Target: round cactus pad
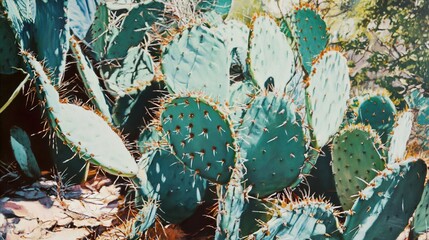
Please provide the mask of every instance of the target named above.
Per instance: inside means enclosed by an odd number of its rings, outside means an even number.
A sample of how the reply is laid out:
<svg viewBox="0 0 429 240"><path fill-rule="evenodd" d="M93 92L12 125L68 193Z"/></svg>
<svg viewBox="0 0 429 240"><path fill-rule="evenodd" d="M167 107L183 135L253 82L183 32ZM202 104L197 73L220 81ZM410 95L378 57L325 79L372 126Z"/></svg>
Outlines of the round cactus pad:
<svg viewBox="0 0 429 240"><path fill-rule="evenodd" d="M220 183L226 183L229 181L231 174L230 168L234 167L235 159L235 144L230 124L224 115L216 109L219 108L204 98L194 97L176 97L168 100L161 114L161 124L164 131L168 136L169 142L178 158L189 168L195 171L203 177L212 181Z"/></svg>
<svg viewBox="0 0 429 240"><path fill-rule="evenodd" d="M228 96L230 80L229 77L229 52L228 48L220 36L212 32L212 30L204 26L195 26L177 35L164 50L162 57L162 69L167 85L173 92L178 93L190 91L201 91L210 96L218 100L222 101L226 100Z"/></svg>

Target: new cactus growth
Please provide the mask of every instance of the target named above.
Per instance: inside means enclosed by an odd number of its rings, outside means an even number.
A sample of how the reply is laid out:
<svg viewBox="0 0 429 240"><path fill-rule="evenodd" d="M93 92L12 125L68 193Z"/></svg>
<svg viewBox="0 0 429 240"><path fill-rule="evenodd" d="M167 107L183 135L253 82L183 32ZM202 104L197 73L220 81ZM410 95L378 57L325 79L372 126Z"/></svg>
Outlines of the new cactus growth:
<svg viewBox="0 0 429 240"><path fill-rule="evenodd" d="M412 112L403 112L397 115L394 126L393 130L393 134L391 134L390 144L388 152L388 163L393 163L397 161L401 160L405 157L406 153L406 149L407 143L411 134L413 121L414 119Z"/></svg>

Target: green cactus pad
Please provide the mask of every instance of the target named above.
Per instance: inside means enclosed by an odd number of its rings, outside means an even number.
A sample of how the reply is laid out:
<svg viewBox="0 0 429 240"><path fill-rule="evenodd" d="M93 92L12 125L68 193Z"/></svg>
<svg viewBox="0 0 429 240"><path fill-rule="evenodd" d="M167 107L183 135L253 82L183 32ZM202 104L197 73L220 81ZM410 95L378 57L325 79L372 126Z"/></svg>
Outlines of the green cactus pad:
<svg viewBox="0 0 429 240"><path fill-rule="evenodd" d="M241 120L247 109L247 105L251 103L257 94L258 90L254 83L248 80L233 83L231 86L229 100L230 108L232 112L230 114L231 121L233 122L235 127L241 125Z"/></svg>
<svg viewBox="0 0 429 240"><path fill-rule="evenodd" d="M317 147L322 147L328 142L330 137L338 131L338 129L342 122L347 108L347 100L349 99L350 91L350 86L349 71L346 58L339 52L331 50L323 53L313 67L314 71L311 73L307 89L306 87L308 107L307 107L309 122L314 131Z"/></svg>
<svg viewBox="0 0 429 240"><path fill-rule="evenodd" d="M414 217L412 224L412 228L413 234L417 236L417 235L422 234L428 231L429 229L429 185L427 182L421 199L417 207L415 212Z"/></svg>
<svg viewBox="0 0 429 240"><path fill-rule="evenodd" d="M51 126L57 136L83 159L88 160L94 164L100 166L106 171L113 174L123 176L134 176L137 172L137 164L125 146L122 140L103 118L94 113L93 111L85 109L79 106L71 104L60 103L58 94L49 79L41 64L30 54L23 52L24 58L32 70L31 75L36 78L36 84L43 98L45 110Z"/></svg>
<svg viewBox="0 0 429 240"><path fill-rule="evenodd" d="M196 26L187 29L175 37L173 41L165 48L162 57L162 70L164 74L165 80L168 86L173 92L178 93L188 91L202 91L206 94L218 100L223 101L227 99L229 90L229 84L228 48L221 38L221 37L215 34L208 28L204 26Z"/></svg>
<svg viewBox="0 0 429 240"><path fill-rule="evenodd" d="M340 231L337 227L339 223L335 216L334 208L328 203L322 201L311 199L305 199L300 201L287 204L279 209L279 213L273 216L265 225L265 226L255 233L254 236L257 240L262 239L266 240L277 239L341 239Z"/></svg>
<svg viewBox="0 0 429 240"><path fill-rule="evenodd" d="M243 166L241 161L237 163L232 173L231 179L226 188L223 186L219 186L218 195L219 199L218 204L217 227L215 237L216 240L227 239L239 239L239 234L240 224L245 203L246 192L247 190L243 188L242 184L243 176Z"/></svg>
<svg viewBox="0 0 429 240"><path fill-rule="evenodd" d="M29 178L38 179L40 176L40 169L37 162L35 157L31 149L31 143L29 137L25 131L18 127L15 126L10 129L10 139L12 148L15 158L24 174Z"/></svg>
<svg viewBox="0 0 429 240"><path fill-rule="evenodd" d="M167 99L162 111L160 119L162 128L167 135L174 152L181 161L189 168L196 171L201 176L212 181L223 184L229 181L231 174L230 168L234 167L235 159L235 141L230 124L223 113L218 110L219 107L209 102L208 98L188 96L190 97L179 97Z"/></svg>
<svg viewBox="0 0 429 240"><path fill-rule="evenodd" d="M393 126L395 122L395 118L396 110L395 106L388 96L376 95L367 99L360 104L358 111L358 122L368 125L375 129L381 138L384 144L388 141L389 133L393 130Z"/></svg>
<svg viewBox="0 0 429 240"><path fill-rule="evenodd" d="M87 93L92 103L93 103L97 110L101 112L101 114L107 118L110 123L111 121L111 117L110 108L102 91L99 81L98 77L95 73L89 60L83 53L80 46L78 40L73 37L70 40L70 46L77 61L77 66L79 73L81 77Z"/></svg>
<svg viewBox="0 0 429 240"><path fill-rule="evenodd" d="M97 7L98 1L76 0L68 0L68 14L70 22L70 28L76 36L80 39L84 39L94 19L94 17Z"/></svg>
<svg viewBox="0 0 429 240"><path fill-rule="evenodd" d="M250 41L249 57L250 65L250 72L256 83L263 89L274 84L273 89L282 93L285 89L286 85L291 79L295 70L295 57L291 47L286 37L282 32L276 22L272 18L265 16L256 17L252 23L252 27Z"/></svg>
<svg viewBox="0 0 429 240"><path fill-rule="evenodd" d="M111 94L115 96L120 96L134 91L143 89L154 77L154 64L151 57L147 51L139 46L128 48L126 56L122 59L109 60L109 64L103 65L101 69L103 79L105 80L106 86Z"/></svg>
<svg viewBox="0 0 429 240"><path fill-rule="evenodd" d="M89 28L89 33L86 38L87 42L89 42L96 58L99 61L104 58L106 51L107 45L112 34L109 30L109 12L107 7L105 3L99 5L96 10L93 22L90 29Z"/></svg>
<svg viewBox="0 0 429 240"><path fill-rule="evenodd" d="M332 169L334 176L337 192L343 209L348 210L353 206L354 201L354 197L360 191L366 187L366 183L372 180L377 174L374 170L383 170L385 164L379 151L381 146L380 140L376 133L371 129L362 125L348 126L344 129L334 138L332 148Z"/></svg>
<svg viewBox="0 0 429 240"><path fill-rule="evenodd" d="M307 73L311 73L312 67L312 63L326 47L329 38L327 30L326 24L322 18L316 10L312 8L304 6L295 11L294 10L293 19L294 33L298 41L298 45L302 63Z"/></svg>
<svg viewBox="0 0 429 240"><path fill-rule="evenodd" d="M158 193L159 199L159 209L158 213L162 218L171 223L179 223L191 216L199 205L202 203L207 187L207 181L199 176L196 176L179 162L176 157L168 153L158 151L153 157L150 165L147 171L147 177L153 188Z"/></svg>
<svg viewBox="0 0 429 240"><path fill-rule="evenodd" d="M359 195L359 199L355 202L351 210L352 214L347 217L344 225L345 227L344 239L347 240L351 239L355 240L366 239L396 239L407 225L409 220L417 206L423 193L425 178L427 170L427 166L423 160L409 160L399 164L394 164L390 165L384 170L377 175Z"/></svg>
<svg viewBox="0 0 429 240"><path fill-rule="evenodd" d="M160 1L152 0L142 4L139 4L130 10L121 25L120 29L115 36L110 39L110 43L107 50L107 58L110 59L124 58L127 54L129 48L136 46L143 42L147 31L150 30L153 24L159 21L162 16L164 9L164 4Z"/></svg>
<svg viewBox="0 0 429 240"><path fill-rule="evenodd" d="M413 122L414 117L412 112L403 112L396 117L395 125L393 129L393 133L391 136L390 144L388 152L388 163L394 163L403 160L406 154L407 143L411 134Z"/></svg>
<svg viewBox="0 0 429 240"><path fill-rule="evenodd" d="M243 67L243 73L248 68L246 63L249 38L250 29L246 25L241 22L234 20L230 20L223 23L216 28L216 32L224 39L226 44L228 48L228 52L230 53L229 63L232 64L234 59L236 59L238 64Z"/></svg>
<svg viewBox="0 0 429 240"><path fill-rule="evenodd" d="M18 56L19 50L17 43L15 39L15 35L11 28L9 23L6 18L0 18L0 39L2 39L2 43L0 47L0 74L12 74L16 72L15 68L19 68L21 65L21 58ZM0 10L1 12L1 5Z"/></svg>
<svg viewBox="0 0 429 240"><path fill-rule="evenodd" d="M139 210L136 217L135 217L131 232L129 236L128 235L128 239L133 240L138 240L143 238L143 235L145 231L153 225L156 219L158 206L155 200L151 200L147 201L144 201L141 206L138 206Z"/></svg>
<svg viewBox="0 0 429 240"><path fill-rule="evenodd" d="M248 110L243 119L243 123L239 130L239 136L243 139L239 141L241 156L246 160L245 165L248 171L245 177L247 185L253 185L251 193L253 195L266 196L290 186L300 175L300 169L304 163L305 144L304 135L301 118L296 111L292 102L282 97L270 93L267 95L256 98Z"/></svg>

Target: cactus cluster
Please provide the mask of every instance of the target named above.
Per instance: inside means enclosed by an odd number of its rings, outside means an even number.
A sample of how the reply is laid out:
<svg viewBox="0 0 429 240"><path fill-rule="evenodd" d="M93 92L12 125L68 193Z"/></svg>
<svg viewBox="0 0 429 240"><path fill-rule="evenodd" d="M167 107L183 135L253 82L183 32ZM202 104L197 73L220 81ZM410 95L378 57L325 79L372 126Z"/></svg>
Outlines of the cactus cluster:
<svg viewBox="0 0 429 240"><path fill-rule="evenodd" d="M19 1L3 0L1 7L5 17L0 19L1 32L12 50L0 62L1 73L10 73L10 66L24 64L35 85L44 116L60 145L56 150L65 153L71 150L75 155L66 162L84 171L89 162L114 175L129 178L134 185L135 206L138 211L129 238L138 239L159 217L163 223L180 223L191 217L202 202L211 202L209 191L213 185L217 191L215 239L238 239L244 237L253 239L374 239L381 237L394 240L405 227L416 209L413 232L417 234L428 230L426 225L428 194L423 194L427 167L422 159L406 159L407 142L412 131L413 115L410 111L398 112L388 96L376 93L350 99L351 86L347 59L339 49L329 45L329 31L317 8L308 4L299 5L279 19L268 15L255 2L231 1L204 1L195 7L203 21L181 29L172 20L165 1L147 1L143 3L123 4L103 1L97 6L88 3L86 12L76 11L75 1L54 1L49 4L36 0L23 9ZM306 184L305 180L315 168L318 161L333 161L327 172L320 172L320 181L335 182L335 191L346 216L345 222L339 221L337 208L326 200L308 196L298 200L290 197L279 201L277 194L287 188L287 193ZM65 69L65 57L69 47L76 61L77 70L91 105L73 104L58 91ZM12 129L12 143L17 158L25 173L32 177L38 177L28 138L21 130ZM49 27L48 35L53 42L41 41L42 27ZM140 157L131 151L128 139L137 142ZM204 22L204 17L218 15L220 22ZM421 110L418 120L427 124L424 118L425 110ZM83 27L75 23L82 18L86 20ZM131 137L126 140L121 131L129 133ZM413 99L418 105L426 101ZM58 159L59 166L66 159ZM16 56L19 47L21 56Z"/></svg>

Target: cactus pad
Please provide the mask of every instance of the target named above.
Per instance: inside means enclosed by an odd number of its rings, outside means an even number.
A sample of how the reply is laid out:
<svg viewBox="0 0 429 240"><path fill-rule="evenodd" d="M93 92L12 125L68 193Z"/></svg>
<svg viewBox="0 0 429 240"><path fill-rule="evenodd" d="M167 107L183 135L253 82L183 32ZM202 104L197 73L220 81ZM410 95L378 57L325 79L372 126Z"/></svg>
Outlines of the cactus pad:
<svg viewBox="0 0 429 240"><path fill-rule="evenodd" d="M194 170L203 177L212 181L220 183L225 183L229 181L231 174L230 168L234 166L235 160L235 142L230 124L223 113L219 112L218 107L208 100L201 97L177 97L166 100L160 119L162 128L167 135L174 152L181 161L189 168Z"/></svg>
<svg viewBox="0 0 429 240"><path fill-rule="evenodd" d="M37 162L35 157L31 149L31 143L29 137L25 131L18 127L15 126L10 129L10 139L13 152L16 159L21 169L26 176L30 178L37 179L40 177L40 169Z"/></svg>
<svg viewBox="0 0 429 240"><path fill-rule="evenodd" d="M318 57L320 53L324 50L327 44L329 38L327 30L326 24L322 18L315 9L308 7L304 6L295 11L293 16L294 20L294 31L296 38L298 41L299 52L300 52L302 63L307 73L311 73L313 60Z"/></svg>
<svg viewBox="0 0 429 240"><path fill-rule="evenodd" d="M379 135L384 143L386 143L388 139L390 132L392 131L395 120L396 109L395 106L388 96L376 95L364 100L359 107L358 112L358 122L368 125L369 124L372 128L376 130Z"/></svg>
<svg viewBox="0 0 429 240"><path fill-rule="evenodd" d="M139 46L128 48L125 58L110 60L110 64L103 65L101 69L103 79L105 79L106 86L114 96L123 95L134 91L138 89L141 90L154 78L154 64L151 57L147 51Z"/></svg>
<svg viewBox="0 0 429 240"><path fill-rule="evenodd" d="M83 53L76 38L72 37L70 40L70 45L75 57L77 61L77 66L79 73L81 77L87 93L91 101L97 109L99 111L107 118L110 123L111 121L111 117L110 108L105 98L100 85L98 77L95 73L89 60Z"/></svg>
<svg viewBox="0 0 429 240"><path fill-rule="evenodd" d="M345 227L344 240L352 239L354 240L367 239L376 239L382 237L384 239L396 239L406 226L410 217L411 217L419 202L423 192L424 185L427 167L423 160L409 160L399 164L395 164L389 165L386 169L379 173L377 177L372 180L364 190L359 193L359 199L354 203L351 215L347 216L345 223Z"/></svg>
<svg viewBox="0 0 429 240"><path fill-rule="evenodd" d="M160 20L164 8L164 4L159 1L156 0L152 1L148 1L145 3L139 4L130 10L121 25L120 31L110 39L110 43L107 50L107 58L110 59L124 58L127 54L129 48L139 45L143 41L147 31L150 30L152 25Z"/></svg>
<svg viewBox="0 0 429 240"><path fill-rule="evenodd" d="M279 209L278 213L273 216L274 217L265 224L266 225L254 234L255 239L264 239L268 240L275 239L328 239L341 239L340 233L337 227L338 221L335 216L334 208L328 203L319 200L311 199L303 199L302 201L292 202L287 204Z"/></svg>
<svg viewBox="0 0 429 240"><path fill-rule="evenodd" d="M125 146L122 140L103 118L91 111L76 105L59 102L58 94L49 79L41 64L30 54L23 52L23 55L29 66L33 70L32 77L36 76L36 84L43 97L45 104L45 110L51 126L59 138L82 158L102 167L103 169L112 174L124 176L134 176L137 172L137 164Z"/></svg>
<svg viewBox="0 0 429 240"><path fill-rule="evenodd" d="M301 119L295 109L294 104L282 97L270 93L266 96L261 96L255 99L250 108L245 115L239 131L239 136L243 138L239 143L241 155L246 160L245 165L247 169L247 174L245 175L246 183L253 186L251 193L253 195L266 196L287 187L299 177L300 173L300 169L304 163L305 143Z"/></svg>
<svg viewBox="0 0 429 240"><path fill-rule="evenodd" d="M154 155L147 172L147 177L153 188L158 193L160 205L158 214L167 221L173 223L179 223L192 215L203 199L207 188L207 181L199 176L195 176L191 171L187 169L178 161L176 157L168 153L159 151Z"/></svg>
<svg viewBox="0 0 429 240"><path fill-rule="evenodd" d="M208 28L204 26L195 26L182 32L181 34L177 35L174 39L165 49L162 56L162 70L164 74L165 80L168 86L173 92L178 93L186 91L202 91L206 94L218 100L223 101L227 99L229 90L229 83L228 48L219 35L216 35Z"/></svg>
<svg viewBox="0 0 429 240"><path fill-rule="evenodd" d="M94 17L97 7L97 1L77 0L68 0L68 14L70 22L70 28L76 36L80 39L84 39L94 19Z"/></svg>
<svg viewBox="0 0 429 240"><path fill-rule="evenodd" d="M429 229L429 185L427 182L421 199L416 209L414 217L412 224L412 230L415 235L421 234L427 232Z"/></svg>
<svg viewBox="0 0 429 240"><path fill-rule="evenodd" d="M224 186L219 186L218 194L219 198L218 203L217 228L215 238L216 240L225 239L238 239L239 235L240 223L242 215L244 209L246 193L247 190L243 188L241 181L243 180L243 166L241 161L237 163L232 174L231 179L226 188L226 190Z"/></svg>
<svg viewBox="0 0 429 240"><path fill-rule="evenodd" d="M346 58L339 52L331 50L322 54L314 65L308 84L309 84L306 90L308 97L309 109L308 107L310 125L312 126L318 147L324 146L332 135L336 133L343 120L343 118L347 108L347 100L349 99L350 91L350 85L349 72Z"/></svg>
<svg viewBox="0 0 429 240"><path fill-rule="evenodd" d="M236 60L237 64L241 66L244 72L248 66L246 64L249 36L250 29L246 25L241 22L234 20L229 20L217 27L216 30L219 34L224 39L226 44L228 48L229 53L231 54L230 59L230 64L233 63L233 60Z"/></svg>
<svg viewBox="0 0 429 240"><path fill-rule="evenodd" d="M388 163L393 163L397 161L401 161L405 157L406 153L407 142L408 142L412 129L413 121L414 117L412 112L403 112L396 117L395 125L393 129L393 133L391 137L390 144L388 152Z"/></svg>
<svg viewBox="0 0 429 240"><path fill-rule="evenodd" d="M366 183L372 180L377 174L374 170L383 170L385 164L379 152L381 144L380 140L376 133L371 129L362 125L348 126L344 129L334 138L332 148L332 169L336 184L337 192L342 206L346 211L352 207L354 201L352 196L356 195L360 191L366 187Z"/></svg>
<svg viewBox="0 0 429 240"><path fill-rule="evenodd" d="M267 88L267 85L271 85L272 88L280 92L283 92L287 84L291 79L295 70L295 57L291 47L285 35L284 35L275 21L269 17L265 16L260 16L253 20L250 41L249 57L250 65L250 72L257 84L262 88Z"/></svg>

